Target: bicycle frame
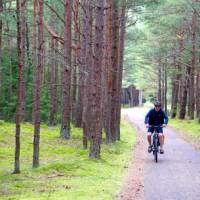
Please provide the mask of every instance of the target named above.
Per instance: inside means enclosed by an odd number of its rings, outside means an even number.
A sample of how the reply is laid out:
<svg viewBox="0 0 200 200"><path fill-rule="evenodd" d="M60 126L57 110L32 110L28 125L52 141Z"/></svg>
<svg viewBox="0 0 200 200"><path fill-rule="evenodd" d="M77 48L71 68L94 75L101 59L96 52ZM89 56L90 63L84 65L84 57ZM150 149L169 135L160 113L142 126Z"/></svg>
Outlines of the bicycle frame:
<svg viewBox="0 0 200 200"><path fill-rule="evenodd" d="M162 126L149 126L155 129L154 130L152 137L153 137L152 148L155 162L158 162L158 155L160 143L159 140L159 134L157 130L157 128L164 127Z"/></svg>

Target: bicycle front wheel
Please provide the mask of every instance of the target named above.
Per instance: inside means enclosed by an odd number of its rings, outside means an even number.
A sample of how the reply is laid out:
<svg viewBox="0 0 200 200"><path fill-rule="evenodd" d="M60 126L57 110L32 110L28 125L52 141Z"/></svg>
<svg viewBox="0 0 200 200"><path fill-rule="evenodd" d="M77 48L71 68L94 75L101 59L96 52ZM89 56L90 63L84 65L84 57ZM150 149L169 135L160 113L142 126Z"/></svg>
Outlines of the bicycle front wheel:
<svg viewBox="0 0 200 200"><path fill-rule="evenodd" d="M156 138L154 142L154 150L153 155L154 153L154 159L157 164L158 160L158 139Z"/></svg>
<svg viewBox="0 0 200 200"><path fill-rule="evenodd" d="M154 153L154 157L156 164L158 161L158 152L156 150Z"/></svg>

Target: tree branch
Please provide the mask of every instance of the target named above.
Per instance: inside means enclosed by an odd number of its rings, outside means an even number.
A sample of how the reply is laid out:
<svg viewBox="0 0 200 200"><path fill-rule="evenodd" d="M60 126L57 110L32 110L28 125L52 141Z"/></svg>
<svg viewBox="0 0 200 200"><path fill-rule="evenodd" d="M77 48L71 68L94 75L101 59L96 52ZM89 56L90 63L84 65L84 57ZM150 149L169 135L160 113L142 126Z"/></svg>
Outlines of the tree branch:
<svg viewBox="0 0 200 200"><path fill-rule="evenodd" d="M63 23L65 23L64 19L59 15L55 9L46 2L44 2L47 7L60 19Z"/></svg>
<svg viewBox="0 0 200 200"><path fill-rule="evenodd" d="M58 35L47 23L43 18L43 23L44 27L48 32L51 36L63 45L64 45L64 38L60 36L58 36ZM80 48L80 46L74 45L72 45L71 48L75 50L81 49Z"/></svg>

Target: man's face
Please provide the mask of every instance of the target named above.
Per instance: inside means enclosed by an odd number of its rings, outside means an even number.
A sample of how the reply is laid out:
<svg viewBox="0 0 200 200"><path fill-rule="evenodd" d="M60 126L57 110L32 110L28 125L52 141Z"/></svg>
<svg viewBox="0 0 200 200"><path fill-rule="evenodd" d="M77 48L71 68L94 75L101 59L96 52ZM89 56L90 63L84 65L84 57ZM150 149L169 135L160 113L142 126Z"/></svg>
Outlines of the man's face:
<svg viewBox="0 0 200 200"><path fill-rule="evenodd" d="M162 108L159 106L155 106L155 107L156 112L160 112L158 111Z"/></svg>

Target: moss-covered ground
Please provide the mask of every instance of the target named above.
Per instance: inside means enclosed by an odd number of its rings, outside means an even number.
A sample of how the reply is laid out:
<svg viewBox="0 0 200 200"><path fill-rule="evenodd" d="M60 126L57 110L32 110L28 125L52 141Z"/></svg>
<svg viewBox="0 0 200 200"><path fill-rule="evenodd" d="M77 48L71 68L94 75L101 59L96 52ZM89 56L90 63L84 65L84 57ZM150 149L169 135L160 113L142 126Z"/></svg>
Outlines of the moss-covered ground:
<svg viewBox="0 0 200 200"><path fill-rule="evenodd" d="M110 200L114 198L118 191L122 183L123 176L126 174L126 168L130 160L132 154L133 146L135 142L135 136L133 128L128 124L122 121L121 128L121 140L113 144L107 145L103 142L101 150L101 160L88 159L88 150L82 149L82 129L72 128L72 136L70 140L61 140L59 137L59 127L49 127L44 124L41 127L40 152L40 167L36 169L32 169L33 133L33 126L28 123L22 124L21 143L21 174L12 174L14 163L15 133L15 124L0 121L0 199L4 200L25 199L29 200L33 199L44 200L61 199L72 200Z"/></svg>
<svg viewBox="0 0 200 200"><path fill-rule="evenodd" d="M174 119L170 119L170 120L169 124L180 132L187 135L187 136L193 140L199 141L200 143L200 125L197 120L184 120Z"/></svg>

